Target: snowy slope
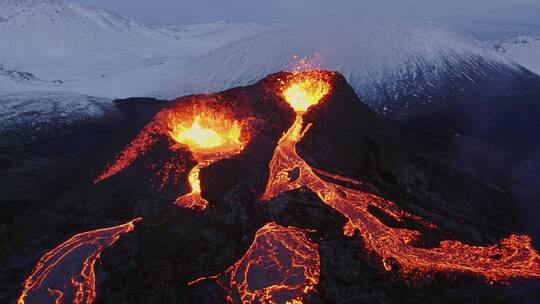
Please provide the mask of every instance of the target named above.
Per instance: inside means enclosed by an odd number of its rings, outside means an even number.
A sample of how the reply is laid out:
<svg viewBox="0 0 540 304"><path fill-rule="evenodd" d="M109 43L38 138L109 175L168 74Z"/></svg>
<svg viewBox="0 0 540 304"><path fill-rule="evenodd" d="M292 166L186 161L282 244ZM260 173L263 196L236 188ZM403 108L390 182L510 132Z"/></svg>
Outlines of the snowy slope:
<svg viewBox="0 0 540 304"><path fill-rule="evenodd" d="M46 125L53 124L70 124L82 120L100 117L112 112L116 111L114 105L110 100L97 98L78 94L62 92L43 92L30 91L11 94L0 94L0 132L17 128L31 128L36 130Z"/></svg>
<svg viewBox="0 0 540 304"><path fill-rule="evenodd" d="M274 29L278 25L266 24L238 24L226 22L185 26L151 26L140 24L108 11L62 0L0 0L0 130L24 126L38 128L42 125L52 123L64 124L101 116L113 110L110 99L146 95L161 85L172 81L182 73L191 59L203 55L232 41Z"/></svg>
<svg viewBox="0 0 540 304"><path fill-rule="evenodd" d="M294 56L311 56L318 52L322 68L341 71L357 92L374 108L382 113L397 111L407 116L408 107L420 104L426 108L432 107L432 103L445 103L452 99L461 99L455 93L461 90L471 90L487 81L498 80L502 77L510 78L523 72L521 67L468 35L458 33L438 25L394 19L351 18L347 19L333 19L312 24L283 29L237 41L204 56L192 64L189 71L190 77L184 77L166 85L155 94L170 97L204 91L214 91L254 82L266 75L286 68Z"/></svg>
<svg viewBox="0 0 540 304"><path fill-rule="evenodd" d="M194 50L194 54L199 51L198 55L201 55L200 50L212 50L225 45L231 42L247 37L274 30L284 26L277 24L245 23L233 23L226 21L219 21L214 23L200 24L196 25L154 26L154 28L164 34L169 35L180 41L189 42L189 45L183 45Z"/></svg>
<svg viewBox="0 0 540 304"><path fill-rule="evenodd" d="M503 55L513 60L528 69L540 75L540 37L536 36L510 36L512 37L507 37L500 40L489 43L493 48Z"/></svg>
<svg viewBox="0 0 540 304"><path fill-rule="evenodd" d="M129 97L136 95L145 95L159 85L172 79L172 75L177 75L184 70L185 62L226 44L232 41L275 28L275 25L249 24L238 24L223 22L191 26L178 26L172 27L143 25L102 9L89 7L63 0L0 0L0 65L10 70L31 73L34 77L45 81L15 81L10 77L0 75L0 90L7 91L47 90L75 92L81 94L113 98ZM53 85L47 83L53 80L61 80Z"/></svg>
<svg viewBox="0 0 540 304"><path fill-rule="evenodd" d="M85 53L99 51L132 48L134 52L142 52L169 53L174 47L178 47L180 43L152 28L135 22L101 9L84 7L82 5L61 0L0 0L0 41L4 42L0 51L0 56L17 58L31 56L40 57L54 55L63 55L81 52Z"/></svg>
<svg viewBox="0 0 540 304"><path fill-rule="evenodd" d="M205 52L235 40L272 29L276 25L250 24L239 24L224 22L190 26L147 26L102 9L84 6L80 4L62 0L0 0L0 58L39 58L55 56L63 57L72 55L80 58L87 54L94 55L122 51L123 55L148 57L177 56L198 56Z"/></svg>

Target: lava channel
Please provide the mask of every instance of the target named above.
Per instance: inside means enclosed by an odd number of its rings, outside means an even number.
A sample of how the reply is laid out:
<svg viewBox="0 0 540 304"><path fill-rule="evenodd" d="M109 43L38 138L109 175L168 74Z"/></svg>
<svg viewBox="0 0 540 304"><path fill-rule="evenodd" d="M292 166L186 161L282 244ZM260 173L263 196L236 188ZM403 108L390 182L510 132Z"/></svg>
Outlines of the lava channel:
<svg viewBox="0 0 540 304"><path fill-rule="evenodd" d="M297 114L296 120L292 126L280 140L270 163L270 175L262 199L266 201L284 192L305 186L315 192L322 201L344 215L349 220L344 229L344 235L351 236L357 231L362 238L367 249L379 256L385 269L390 271L397 263L402 274L421 275L432 272L464 272L482 276L491 282L505 282L513 278L540 278L540 254L533 248L530 236L520 235L512 235L495 245L485 247L468 245L457 241L442 241L437 248L423 248L412 246L413 242L421 237L420 231L388 227L368 210L371 205L379 208L401 223L405 218L409 218L436 226L405 212L392 202L372 194L342 186L328 180L353 182L350 179L312 168L296 151L296 146L310 126L303 128L303 115L311 105L315 105L332 91L331 72L314 70L306 72L297 72L282 82L278 89L286 101L293 107ZM300 169L300 176L294 180L290 180L289 173L296 168Z"/></svg>
<svg viewBox="0 0 540 304"><path fill-rule="evenodd" d="M197 162L188 175L188 181L192 191L176 199L175 204L182 207L200 211L205 210L210 203L201 196L201 184L199 176L201 169L223 159L228 158L243 151L249 139L247 123L243 123L236 119L233 112L218 102L215 98L209 96L193 98L191 104L185 103L180 103L172 107L160 111L154 118L138 135L128 146L123 149L116 159L95 181L97 183L115 175L133 164L135 160L146 153L152 145L156 144L162 136L166 136L173 140L170 150L174 151L180 148L188 149ZM166 163L161 174L163 178L161 188L173 177L177 183L182 170L176 168L178 164ZM173 171L172 176L168 171Z"/></svg>
<svg viewBox="0 0 540 304"><path fill-rule="evenodd" d="M222 273L216 276L200 278L187 285L192 285L207 279L215 279L218 283L227 293L227 303L300 304L304 296L314 290L319 281L320 271L320 257L318 251L318 245L309 240L305 230L294 227L286 227L273 223L269 223L257 231L254 241L244 256L237 262Z"/></svg>
<svg viewBox="0 0 540 304"><path fill-rule="evenodd" d="M32 303L77 303L92 304L96 297L96 286L94 268L95 263L99 258L103 250L113 245L122 235L133 231L136 223L143 219L139 218L118 226L96 230L75 235L67 241L47 253L39 260L32 273L24 282L23 291L18 300L17 304Z"/></svg>

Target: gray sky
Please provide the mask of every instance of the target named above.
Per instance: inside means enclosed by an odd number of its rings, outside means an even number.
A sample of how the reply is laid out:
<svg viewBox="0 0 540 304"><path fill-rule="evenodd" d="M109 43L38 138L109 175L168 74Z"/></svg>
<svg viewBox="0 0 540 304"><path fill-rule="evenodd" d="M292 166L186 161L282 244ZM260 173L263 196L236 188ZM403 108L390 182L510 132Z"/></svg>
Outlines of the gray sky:
<svg viewBox="0 0 540 304"><path fill-rule="evenodd" d="M540 34L540 0L190 0L73 0L86 4L108 9L140 22L151 24L187 24L211 22L219 20L227 20L235 22L296 22L328 16L344 15L385 16L395 16L408 18L429 20L452 25L469 32L483 39L490 39L509 34L518 34L523 33Z"/></svg>

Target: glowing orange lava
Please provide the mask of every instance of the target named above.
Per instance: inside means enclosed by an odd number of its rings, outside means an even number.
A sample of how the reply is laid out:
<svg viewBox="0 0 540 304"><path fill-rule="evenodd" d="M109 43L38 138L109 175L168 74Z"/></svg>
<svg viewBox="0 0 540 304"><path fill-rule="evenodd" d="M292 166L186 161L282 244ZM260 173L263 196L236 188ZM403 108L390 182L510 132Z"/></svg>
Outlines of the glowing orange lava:
<svg viewBox="0 0 540 304"><path fill-rule="evenodd" d="M269 223L257 231L254 241L246 253L242 258L223 273L217 276L199 279L190 283L189 285L211 278L216 280L228 294L228 303L259 303L263 304L284 303L302 303L302 297L312 291L318 283L320 274L320 259L318 251L318 245L310 241L304 230L293 227L284 227L274 223Z"/></svg>
<svg viewBox="0 0 540 304"><path fill-rule="evenodd" d="M283 92L284 97L296 112L306 112L308 108L318 103L321 98L328 94L331 88L327 73L321 73L318 71L307 71L309 72L295 73L285 82L286 86Z"/></svg>
<svg viewBox="0 0 540 304"><path fill-rule="evenodd" d="M96 298L96 286L94 268L95 263L99 258L103 250L113 245L122 235L133 231L136 223L143 219L139 218L122 225L96 230L75 235L67 241L45 254L36 265L32 273L24 283L22 295L17 300L18 304L31 303L79 303L91 304Z"/></svg>
<svg viewBox="0 0 540 304"><path fill-rule="evenodd" d="M113 163L107 167L105 171L94 180L94 183L98 183L111 177L117 174L131 165L135 160L146 152L152 144L153 144L157 141L156 134L160 134L162 128L158 121L153 121L144 128L131 143L122 150ZM163 115L157 114L158 117Z"/></svg>
<svg viewBox="0 0 540 304"><path fill-rule="evenodd" d="M201 108L195 108L188 113L183 113L171 112L169 121L170 136L180 144L187 146L198 163L191 171L188 178L191 188L191 192L177 199L176 204L183 207L198 210L203 210L207 208L208 202L201 195L201 188L199 176L201 169L219 160L235 155L243 150L246 142L246 138L242 137L242 128L240 123L236 120L232 118L233 114L222 109L219 111L209 108L203 107Z"/></svg>
<svg viewBox="0 0 540 304"><path fill-rule="evenodd" d="M499 244L486 247L472 246L456 241L443 241L437 248L420 248L412 245L413 241L419 239L421 235L418 231L388 227L367 209L371 206L375 206L400 222L406 218L421 219L403 211L394 203L369 193L349 188L336 183L350 179L312 168L296 153L296 145L310 127L308 125L303 131L303 107L297 107L296 104L313 104L321 101L319 90L314 90L312 95L306 94L306 101L290 99L292 95L288 93L289 88L281 88L284 97L297 112L297 117L293 125L279 142L270 165L270 176L262 199L268 200L284 192L305 186L315 192L321 200L345 216L349 220L344 229L344 234L351 236L357 232L362 238L367 249L380 257L383 265L387 270L391 270L393 265L399 264L401 272L405 274L437 272L465 272L483 276L488 280L503 282L513 278L540 278L540 255L532 246L530 237L513 235L503 240ZM294 180L290 179L289 172L296 168L300 169L300 176ZM320 71L306 73L307 78L311 73L327 73ZM292 81L290 87L298 85ZM295 94L294 99L303 94Z"/></svg>
<svg viewBox="0 0 540 304"><path fill-rule="evenodd" d="M199 154L222 153L241 150L244 145L242 141L240 124L236 120L228 118L225 114L216 112L213 110L209 110L198 114L193 118L187 120L180 116L172 115L171 119L169 123L171 129L170 133L172 138L178 142L187 145L193 153Z"/></svg>
<svg viewBox="0 0 540 304"><path fill-rule="evenodd" d="M97 183L117 174L133 164L135 160L143 155L164 136L171 138L176 143L170 150L175 151L178 147L182 147L190 151L197 162L196 166L191 169L188 179L191 189L189 193L176 199L175 204L182 207L200 211L206 209L209 204L201 195L201 184L199 176L201 169L210 165L217 161L233 156L243 151L249 139L248 125L237 120L233 112L218 103L216 99L211 97L197 97L192 100L191 104L183 103L160 111L149 124L145 126L133 141L121 151L117 158L94 182ZM179 168L179 164L167 162L159 173L163 176L162 187L172 179L177 184L184 167Z"/></svg>

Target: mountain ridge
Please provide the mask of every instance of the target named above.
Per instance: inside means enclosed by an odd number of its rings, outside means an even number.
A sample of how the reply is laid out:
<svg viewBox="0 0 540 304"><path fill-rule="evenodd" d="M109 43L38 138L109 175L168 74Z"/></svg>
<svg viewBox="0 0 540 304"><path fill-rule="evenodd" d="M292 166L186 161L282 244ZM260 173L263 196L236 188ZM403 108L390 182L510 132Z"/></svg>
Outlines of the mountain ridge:
<svg viewBox="0 0 540 304"><path fill-rule="evenodd" d="M496 41L487 42L488 44L501 54L511 59L535 73L540 75L540 36L526 35L518 35L516 36L508 36Z"/></svg>
<svg viewBox="0 0 540 304"><path fill-rule="evenodd" d="M287 68L295 55L308 57L318 53L321 68L340 71L348 80L359 95L366 99L367 103L378 112L396 118L405 118L416 114L415 105L422 111L430 111L442 104L481 98L499 87L507 88L506 84L532 77L523 67L489 48L471 36L456 32L440 25L393 18L361 18L357 20L350 19L331 19L312 24L289 27L235 41L196 60L189 68L189 79L176 79L176 91L170 83L154 93L160 97L172 97L199 92L214 91L251 83L264 76Z"/></svg>

